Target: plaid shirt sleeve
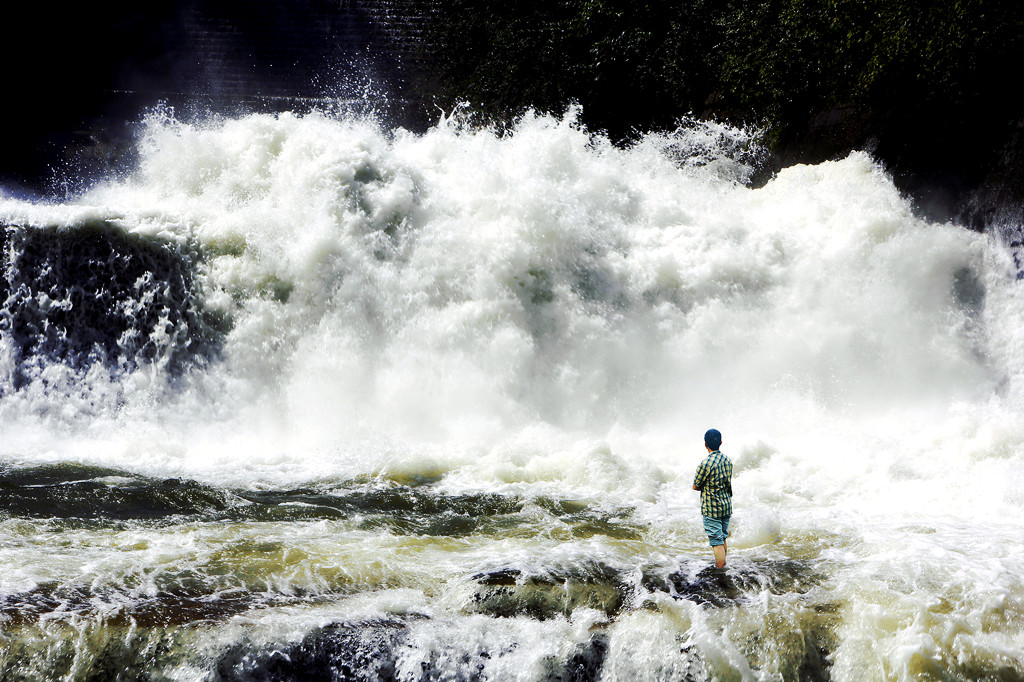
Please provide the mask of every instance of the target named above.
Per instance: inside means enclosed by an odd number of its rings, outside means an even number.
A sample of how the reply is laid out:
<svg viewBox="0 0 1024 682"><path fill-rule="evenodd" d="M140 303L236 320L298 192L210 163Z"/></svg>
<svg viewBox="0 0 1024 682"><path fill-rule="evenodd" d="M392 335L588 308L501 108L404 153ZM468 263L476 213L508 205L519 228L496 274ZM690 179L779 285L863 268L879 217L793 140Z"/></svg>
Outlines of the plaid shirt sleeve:
<svg viewBox="0 0 1024 682"><path fill-rule="evenodd" d="M705 480L707 477L707 466L708 460L704 459L698 467L694 478L693 487L698 490L702 490L704 485Z"/></svg>

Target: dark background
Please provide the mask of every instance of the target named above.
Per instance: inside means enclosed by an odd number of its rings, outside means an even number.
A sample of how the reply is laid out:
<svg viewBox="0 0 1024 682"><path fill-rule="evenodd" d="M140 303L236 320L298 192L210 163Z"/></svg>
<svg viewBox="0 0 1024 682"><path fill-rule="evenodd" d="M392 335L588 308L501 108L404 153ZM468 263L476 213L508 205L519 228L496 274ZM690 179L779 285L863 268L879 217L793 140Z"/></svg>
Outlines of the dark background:
<svg viewBox="0 0 1024 682"><path fill-rule="evenodd" d="M335 98L362 100L362 107L377 106L389 123L413 125L417 109L399 95L384 97L384 92L392 86L405 93L406 72L417 66L413 57L402 63L403 51L420 37L424 3L411 2L409 11L392 16L388 3L333 0L187 0L171 3L26 4L4 9L4 45L7 57L2 76L4 103L0 110L0 129L6 133L0 164L0 180L7 188L35 194L62 194L72 178L86 179L130 166L132 132L146 110L162 102L186 117L202 112L234 114L249 111L307 110ZM381 83L380 92L366 92L367 81Z"/></svg>
<svg viewBox="0 0 1024 682"><path fill-rule="evenodd" d="M764 128L768 153L757 183L787 164L840 158L856 148L871 151L926 217L958 220L978 229L997 222L1021 224L1024 201L1024 108L1020 91L1024 52L1024 4L1002 0L816 0L688 0L639 2L622 0L524 0L498 3L481 0L188 0L177 3L106 3L57 7L38 3L5 9L5 60L0 130L5 131L0 178L6 188L44 196L69 190L68 177L81 181L131 166L131 133L143 110L162 100L183 111L303 110L332 97L375 109L388 124L423 130L443 110L467 100L479 121L505 126L528 108L561 114L571 102L581 104L583 123L627 145L640 131L673 128L683 115L707 117Z"/></svg>

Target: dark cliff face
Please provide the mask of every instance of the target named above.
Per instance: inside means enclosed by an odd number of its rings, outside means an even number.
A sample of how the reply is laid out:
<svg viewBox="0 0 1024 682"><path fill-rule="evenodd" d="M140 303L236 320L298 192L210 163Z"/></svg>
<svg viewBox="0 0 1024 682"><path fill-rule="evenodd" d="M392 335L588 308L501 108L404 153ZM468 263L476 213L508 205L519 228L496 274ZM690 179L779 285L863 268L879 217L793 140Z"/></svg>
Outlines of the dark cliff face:
<svg viewBox="0 0 1024 682"><path fill-rule="evenodd" d="M0 225L0 252L3 256L0 278L0 332L10 339L10 372L0 380L0 396L36 381L50 382L46 369L61 364L69 375L83 375L97 364L112 373L134 370L143 365L158 365L173 377L216 356L229 323L203 311L191 267L198 256L189 246L127 233L108 223L94 222L67 228L42 228Z"/></svg>
<svg viewBox="0 0 1024 682"><path fill-rule="evenodd" d="M365 99L390 123L418 129L461 102L469 102L480 120L502 125L529 108L556 113L578 102L585 125L625 142L639 131L671 127L688 114L763 127L770 153L761 178L788 164L838 158L857 148L872 151L927 217L957 219L976 227L1015 220L1024 204L1024 112L1017 100L1012 70L1024 61L1024 6L1017 3L975 0L939 3L911 0L828 3L799 0L655 0L638 4L624 0L488 2L479 0L303 0L290 3L190 0L182 3L78 5L54 11L40 4L29 6L7 31L19 64L4 75L10 103L0 115L6 148L0 162L0 182L36 189L53 189L54 168L73 158L73 173L86 177L129 162L131 126L143 109L161 100L224 112L309 108L326 98Z"/></svg>

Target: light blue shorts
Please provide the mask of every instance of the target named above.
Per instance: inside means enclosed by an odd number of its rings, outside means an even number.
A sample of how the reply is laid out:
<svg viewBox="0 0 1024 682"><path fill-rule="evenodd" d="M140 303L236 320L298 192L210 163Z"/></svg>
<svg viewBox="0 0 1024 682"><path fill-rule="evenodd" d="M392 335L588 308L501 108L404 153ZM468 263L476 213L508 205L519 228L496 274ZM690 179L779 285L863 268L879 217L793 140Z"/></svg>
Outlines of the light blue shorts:
<svg viewBox="0 0 1024 682"><path fill-rule="evenodd" d="M729 523L730 517L720 518L715 518L703 516L703 526L712 547L724 544L726 539L729 535Z"/></svg>

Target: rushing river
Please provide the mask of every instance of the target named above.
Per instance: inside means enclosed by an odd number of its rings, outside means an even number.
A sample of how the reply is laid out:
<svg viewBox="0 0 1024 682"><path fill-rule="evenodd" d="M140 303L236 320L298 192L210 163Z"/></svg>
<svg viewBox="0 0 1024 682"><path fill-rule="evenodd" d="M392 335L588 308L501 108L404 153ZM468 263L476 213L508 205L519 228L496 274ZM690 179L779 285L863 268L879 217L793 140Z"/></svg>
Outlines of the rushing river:
<svg viewBox="0 0 1024 682"><path fill-rule="evenodd" d="M137 167L62 203L0 196L4 254L0 300L0 680L1021 680L1024 670L1024 290L1012 252L997 236L920 220L869 155L786 169L761 188L746 185L756 142L744 131L694 121L622 149L566 118L528 117L505 135L446 119L422 135L336 115L257 115L189 123L158 109L139 130ZM691 483L709 426L720 429L734 466L735 509L727 572L715 573Z"/></svg>

